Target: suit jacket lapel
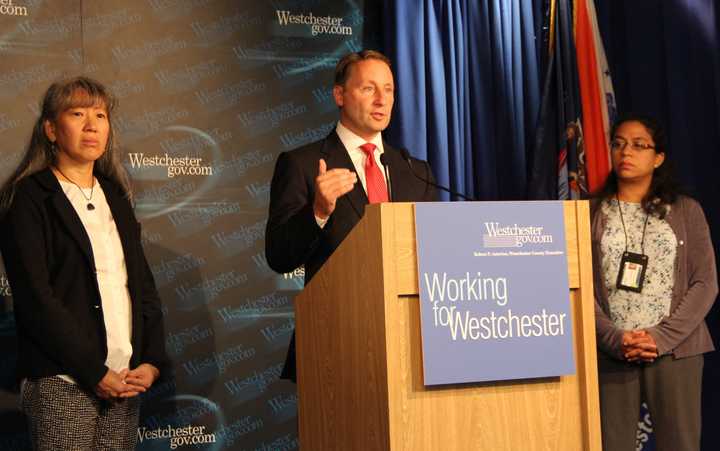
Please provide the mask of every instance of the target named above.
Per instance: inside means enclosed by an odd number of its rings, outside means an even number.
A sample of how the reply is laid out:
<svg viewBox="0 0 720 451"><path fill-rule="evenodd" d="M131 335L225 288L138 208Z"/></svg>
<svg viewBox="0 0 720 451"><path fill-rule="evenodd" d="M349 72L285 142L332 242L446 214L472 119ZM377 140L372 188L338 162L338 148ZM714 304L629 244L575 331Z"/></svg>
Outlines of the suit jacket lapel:
<svg viewBox="0 0 720 451"><path fill-rule="evenodd" d="M91 268L95 269L94 258L90 241L86 231L80 219L72 205L63 191L52 171L49 168L37 173L38 180L45 188L51 191L49 198L51 204L58 216L66 227L69 234L78 245L87 258Z"/></svg>
<svg viewBox="0 0 720 451"><path fill-rule="evenodd" d="M338 168L346 168L354 172L356 172L352 161L347 151L334 130L326 139L321 152L327 164L327 169ZM346 199L351 205L357 214L359 219L363 216L365 207L369 202L366 194L360 181L358 180L353 189L337 201L340 202Z"/></svg>

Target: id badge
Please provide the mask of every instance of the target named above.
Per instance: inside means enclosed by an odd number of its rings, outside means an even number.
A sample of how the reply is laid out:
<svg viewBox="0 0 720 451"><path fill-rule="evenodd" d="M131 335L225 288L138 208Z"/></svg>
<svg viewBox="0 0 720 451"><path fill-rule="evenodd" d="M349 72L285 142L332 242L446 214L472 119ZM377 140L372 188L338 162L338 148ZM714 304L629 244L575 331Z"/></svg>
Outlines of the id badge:
<svg viewBox="0 0 720 451"><path fill-rule="evenodd" d="M648 255L640 254L629 252L624 252L620 263L620 267L616 287L620 289L636 292L641 292L648 263Z"/></svg>

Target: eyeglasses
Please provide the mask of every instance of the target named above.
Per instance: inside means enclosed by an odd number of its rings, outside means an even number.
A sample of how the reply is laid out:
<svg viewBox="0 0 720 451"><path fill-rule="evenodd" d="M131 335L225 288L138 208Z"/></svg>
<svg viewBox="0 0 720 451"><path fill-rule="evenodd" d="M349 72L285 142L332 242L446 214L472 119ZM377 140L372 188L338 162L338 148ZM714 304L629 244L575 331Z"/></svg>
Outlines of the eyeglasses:
<svg viewBox="0 0 720 451"><path fill-rule="evenodd" d="M628 145L632 150L637 151L643 151L651 149L655 149L655 146L653 145L641 142L630 142L623 140L616 139L610 142L610 149L613 151L622 151Z"/></svg>

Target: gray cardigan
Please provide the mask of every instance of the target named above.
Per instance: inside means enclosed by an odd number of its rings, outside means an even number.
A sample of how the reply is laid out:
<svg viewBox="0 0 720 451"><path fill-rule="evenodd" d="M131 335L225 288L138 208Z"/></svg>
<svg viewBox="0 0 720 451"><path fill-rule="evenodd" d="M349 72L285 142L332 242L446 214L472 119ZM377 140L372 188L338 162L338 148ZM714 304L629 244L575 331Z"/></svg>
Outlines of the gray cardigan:
<svg viewBox="0 0 720 451"><path fill-rule="evenodd" d="M672 206L670 211L665 218L675 234L677 241L677 252L675 266L675 280L669 315L663 318L659 324L647 329L657 343L659 355L671 354L676 358L688 357L714 350L714 346L704 319L714 302L718 292L718 285L715 258L709 230L703 211L698 202L688 197L680 196ZM623 359L621 345L623 330L616 327L609 317L608 293L601 272L602 253L600 243L605 226L606 218L599 207L600 201L594 201L591 206L592 222L591 226L594 276L596 334L599 349L612 357Z"/></svg>

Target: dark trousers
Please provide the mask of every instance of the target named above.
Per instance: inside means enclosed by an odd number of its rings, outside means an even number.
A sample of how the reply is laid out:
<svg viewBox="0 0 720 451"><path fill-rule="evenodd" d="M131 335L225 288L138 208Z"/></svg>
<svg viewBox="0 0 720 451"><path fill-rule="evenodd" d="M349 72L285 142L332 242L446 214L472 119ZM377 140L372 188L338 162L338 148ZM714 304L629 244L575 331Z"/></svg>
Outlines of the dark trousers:
<svg viewBox="0 0 720 451"><path fill-rule="evenodd" d="M130 398L114 401L103 400L75 385L57 377L48 377L25 381L22 388L22 408L27 417L33 449L37 451L59 451L70 450L85 451L134 450L137 438L137 430L139 414L139 402L137 398Z"/></svg>
<svg viewBox="0 0 720 451"><path fill-rule="evenodd" d="M655 435L657 451L698 451L700 446L701 414L701 395L703 364L704 360L702 355L675 360L672 356L664 356L651 363L630 363L612 359L600 352L598 361L603 449L607 451L634 451L636 447L637 430L640 407L643 400L647 403Z"/></svg>

